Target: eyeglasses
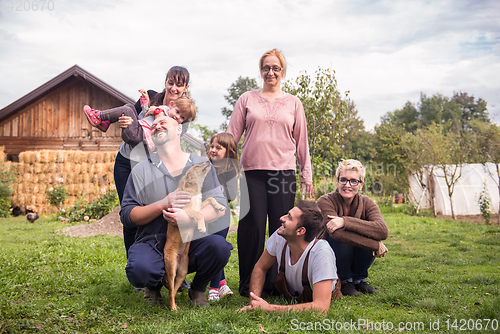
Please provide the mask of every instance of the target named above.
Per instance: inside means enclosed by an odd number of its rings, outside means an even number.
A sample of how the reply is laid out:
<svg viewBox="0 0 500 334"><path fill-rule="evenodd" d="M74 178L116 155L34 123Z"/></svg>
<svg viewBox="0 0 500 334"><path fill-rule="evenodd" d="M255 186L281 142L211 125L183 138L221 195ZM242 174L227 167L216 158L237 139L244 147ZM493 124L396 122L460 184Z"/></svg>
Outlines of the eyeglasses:
<svg viewBox="0 0 500 334"><path fill-rule="evenodd" d="M268 73L271 69L274 73L278 73L282 71L282 68L277 66L269 67L271 66L265 66L261 68L261 71L265 72L263 73Z"/></svg>
<svg viewBox="0 0 500 334"><path fill-rule="evenodd" d="M349 182L351 186L356 186L361 183L363 182L360 180L355 179L339 178L338 181L341 185L345 185Z"/></svg>

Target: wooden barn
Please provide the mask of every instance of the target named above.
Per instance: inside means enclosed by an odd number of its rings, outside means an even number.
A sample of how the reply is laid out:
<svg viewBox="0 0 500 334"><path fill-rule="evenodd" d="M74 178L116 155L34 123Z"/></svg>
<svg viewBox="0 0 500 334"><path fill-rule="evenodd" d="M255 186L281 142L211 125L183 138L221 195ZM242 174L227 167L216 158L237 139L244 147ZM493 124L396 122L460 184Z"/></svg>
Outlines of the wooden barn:
<svg viewBox="0 0 500 334"><path fill-rule="evenodd" d="M110 151L117 151L121 141L120 130L117 124L112 124L106 133L90 126L83 112L83 106L87 104L93 108L103 110L123 105L127 103L135 103L135 101L75 64L70 68L24 96L0 110L0 146L4 146L8 161L18 161L18 154L24 151L53 150ZM199 154L205 154L203 143L186 133L183 139Z"/></svg>

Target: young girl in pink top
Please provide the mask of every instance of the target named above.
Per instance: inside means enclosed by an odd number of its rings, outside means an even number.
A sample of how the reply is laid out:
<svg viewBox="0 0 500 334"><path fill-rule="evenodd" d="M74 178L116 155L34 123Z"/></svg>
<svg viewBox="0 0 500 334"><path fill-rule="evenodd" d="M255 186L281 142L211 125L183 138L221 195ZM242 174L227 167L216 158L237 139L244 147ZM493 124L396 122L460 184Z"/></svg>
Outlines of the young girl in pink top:
<svg viewBox="0 0 500 334"><path fill-rule="evenodd" d="M279 218L290 210L294 205L296 186L295 172L297 158L301 171L301 183L307 197L313 197L312 176L307 137L307 128L304 110L299 99L281 90L281 79L286 75L286 60L280 51L273 49L262 56L259 63L260 71L264 83L262 89L247 92L241 95L236 104L228 126L228 132L232 134L238 142L244 132L245 134L242 146L241 162L249 192L241 191L240 212L249 212L244 217L240 216L237 239L238 245L240 280L239 291L241 295L248 296L250 279L253 267L263 252L264 247L267 218L269 222L269 236L280 226ZM277 268L271 267L263 291L264 296L272 290L274 279L277 274ZM242 207L248 203L250 208Z"/></svg>

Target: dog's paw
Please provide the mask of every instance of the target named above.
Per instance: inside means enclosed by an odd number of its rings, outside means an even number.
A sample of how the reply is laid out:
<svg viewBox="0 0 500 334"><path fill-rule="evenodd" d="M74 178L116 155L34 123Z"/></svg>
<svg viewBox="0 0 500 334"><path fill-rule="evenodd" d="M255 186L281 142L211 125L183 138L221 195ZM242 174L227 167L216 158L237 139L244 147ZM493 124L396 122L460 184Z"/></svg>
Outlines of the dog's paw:
<svg viewBox="0 0 500 334"><path fill-rule="evenodd" d="M198 228L199 232L204 233L206 232L206 227L204 226L200 227L200 225Z"/></svg>
<svg viewBox="0 0 500 334"><path fill-rule="evenodd" d="M217 205L213 205L214 208L219 211L225 211L225 206L219 204Z"/></svg>

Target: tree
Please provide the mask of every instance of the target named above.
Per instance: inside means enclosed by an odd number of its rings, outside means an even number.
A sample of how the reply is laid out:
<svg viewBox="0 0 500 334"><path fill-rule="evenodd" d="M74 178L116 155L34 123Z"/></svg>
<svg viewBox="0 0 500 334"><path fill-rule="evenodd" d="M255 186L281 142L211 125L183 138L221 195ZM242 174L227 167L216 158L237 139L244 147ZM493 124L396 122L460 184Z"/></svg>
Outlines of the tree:
<svg viewBox="0 0 500 334"><path fill-rule="evenodd" d="M383 191L391 193L394 191L407 194L409 186L408 179L408 158L405 150L402 144L405 133L405 129L401 127L396 127L389 124L383 123L375 127L375 131L377 160L382 166L382 175L378 175L379 181L383 187Z"/></svg>
<svg viewBox="0 0 500 334"><path fill-rule="evenodd" d="M309 148L311 157L311 161L319 161L314 157L321 157L322 160L333 160L338 158L340 154L339 144L346 131L341 125L348 111L349 103L346 91L346 98L342 99L341 95L337 89L337 82L334 70L319 68L315 73L315 78L304 72L298 76L295 80L286 82L283 87L283 91L287 92L299 98L303 104L307 123Z"/></svg>
<svg viewBox="0 0 500 334"><path fill-rule="evenodd" d="M402 127L409 132L413 132L419 128L427 128L433 123L442 125L444 131L450 131L461 132L470 130L470 123L474 120L478 120L484 122L489 123L490 121L487 115L487 102L481 99L476 100L474 96L467 93L454 93L453 97L449 98L440 94L435 94L429 98L426 94L421 93L420 100L417 105L408 101L403 108L385 114L382 118L382 124L389 124L393 126Z"/></svg>
<svg viewBox="0 0 500 334"><path fill-rule="evenodd" d="M223 96L232 108L230 109L224 106L221 110L222 115L226 118L221 127L222 130L226 131L228 126L227 122L230 118L233 111L235 105L239 97L244 93L248 91L257 89L259 88L255 79L253 78L239 76L236 80L228 89L228 95Z"/></svg>
<svg viewBox="0 0 500 334"><path fill-rule="evenodd" d="M436 217L435 202L435 191L433 181L435 166L439 164L440 153L438 151L439 149L435 143L439 143L442 139L441 127L433 123L426 129L418 129L413 133L409 132L405 134L402 143L404 149L407 155L408 161L408 168L417 178L423 190L421 198L417 200L417 207L416 212L419 212L421 201L426 192L429 194L430 200L431 210Z"/></svg>
<svg viewBox="0 0 500 334"><path fill-rule="evenodd" d="M353 102L349 100L348 111L343 120L341 126L346 130L345 134L341 139L339 144L342 158L347 159L356 159L365 164L373 160L376 156L375 141L375 134L365 130L364 121L358 116L358 112Z"/></svg>

